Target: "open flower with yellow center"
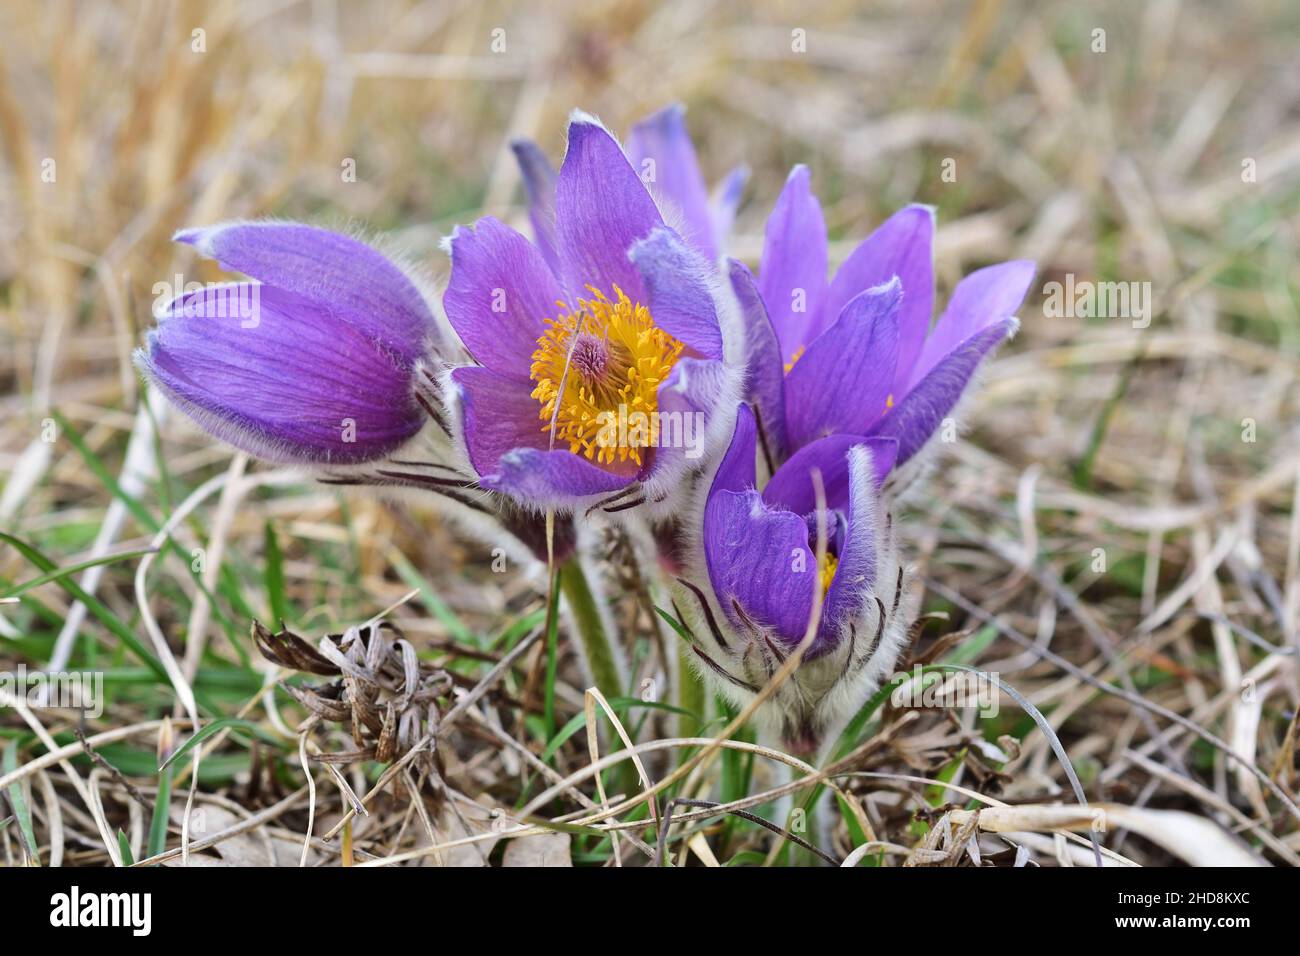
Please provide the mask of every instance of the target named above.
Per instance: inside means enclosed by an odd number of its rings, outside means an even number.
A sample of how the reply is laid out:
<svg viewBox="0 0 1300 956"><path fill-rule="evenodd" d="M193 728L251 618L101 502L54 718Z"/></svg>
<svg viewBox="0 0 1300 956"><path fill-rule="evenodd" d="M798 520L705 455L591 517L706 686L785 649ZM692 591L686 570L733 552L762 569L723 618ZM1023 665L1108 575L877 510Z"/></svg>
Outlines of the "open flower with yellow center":
<svg viewBox="0 0 1300 956"><path fill-rule="evenodd" d="M448 243L453 268L443 303L449 320L477 364L450 370L447 390L457 399L454 429L483 488L506 493L527 506L575 509L601 505L613 512L664 499L699 462L710 439L726 441L742 372L723 361L723 326L738 326L737 302L703 250L715 244L688 240L664 220L682 221L682 210L642 180L615 138L595 119L577 112L571 121L564 163L551 179L535 159L526 165L535 243L490 216L455 230ZM661 182L681 178L682 145L666 135L642 138L641 150L661 150L651 165Z"/></svg>
<svg viewBox="0 0 1300 956"><path fill-rule="evenodd" d="M980 269L958 283L943 313L930 327L935 298L933 257L934 211L916 204L896 212L857 246L829 278L826 229L819 202L811 190L808 169L794 168L767 222L758 278L742 267L733 268L732 280L741 301L750 365L747 399L754 404L772 464L829 436L850 435L895 439L899 467L918 455L958 406L982 362L1019 327L1015 316L1034 274L1033 262L1011 261Z"/></svg>
<svg viewBox="0 0 1300 956"><path fill-rule="evenodd" d="M542 430L567 444L570 451L603 465L630 462L640 468L647 452L659 443L658 387L666 381L683 350L683 344L654 325L649 309L634 303L616 287L617 302L592 288L592 299L579 299L578 310L547 321L548 328L533 354L530 375L536 386L531 394L541 403ZM638 426L618 432L619 417Z"/></svg>

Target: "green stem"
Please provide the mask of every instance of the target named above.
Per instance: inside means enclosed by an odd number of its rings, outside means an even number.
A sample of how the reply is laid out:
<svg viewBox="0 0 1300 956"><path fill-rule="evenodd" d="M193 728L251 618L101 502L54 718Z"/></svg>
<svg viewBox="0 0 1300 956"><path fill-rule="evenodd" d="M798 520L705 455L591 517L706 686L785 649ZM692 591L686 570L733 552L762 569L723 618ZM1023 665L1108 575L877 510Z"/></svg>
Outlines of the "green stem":
<svg viewBox="0 0 1300 956"><path fill-rule="evenodd" d="M684 737L696 736L703 721L707 719L706 708L707 698L706 689L691 663L689 651L679 643L678 658L678 703L680 707L691 712L690 716L686 714L679 715L678 722L679 734Z"/></svg>
<svg viewBox="0 0 1300 956"><path fill-rule="evenodd" d="M594 597L578 559L575 555L559 568L560 588L572 613L587 664L596 687L608 698L622 696L626 691L626 682L620 672L618 661L603 624Z"/></svg>

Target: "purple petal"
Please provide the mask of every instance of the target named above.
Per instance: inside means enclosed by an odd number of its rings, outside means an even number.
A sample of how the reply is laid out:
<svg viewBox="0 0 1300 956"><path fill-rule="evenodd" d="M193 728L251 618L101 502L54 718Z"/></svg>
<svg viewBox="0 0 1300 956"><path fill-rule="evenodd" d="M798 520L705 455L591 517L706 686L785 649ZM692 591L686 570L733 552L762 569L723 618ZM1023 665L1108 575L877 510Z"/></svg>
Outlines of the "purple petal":
<svg viewBox="0 0 1300 956"><path fill-rule="evenodd" d="M646 238L635 243L628 254L643 278L647 296L640 300L648 306L655 325L705 358L722 359L722 338L712 292L714 274L709 263L666 228L657 228Z"/></svg>
<svg viewBox="0 0 1300 956"><path fill-rule="evenodd" d="M632 479L605 470L567 450L542 451L532 448L517 448L501 458L495 474L482 476L479 483L485 488L503 493L532 506L570 509L581 505L592 496L609 494L627 486Z"/></svg>
<svg viewBox="0 0 1300 956"><path fill-rule="evenodd" d="M893 384L893 395L901 399L909 383L911 370L919 355L933 316L935 291L933 259L934 213L933 207L911 205L895 213L862 242L840 266L831 282L821 313L823 321L833 321L847 302L862 291L887 282L896 275L901 279L904 297L900 311L898 365Z"/></svg>
<svg viewBox="0 0 1300 956"><path fill-rule="evenodd" d="M479 220L473 230L457 226L450 239L451 277L443 300L448 319L474 358L482 365L508 377L527 382L533 352L545 330L544 318L559 314L558 300L562 294L554 277L535 246L518 233L489 216Z"/></svg>
<svg viewBox="0 0 1300 956"><path fill-rule="evenodd" d="M836 635L844 622L856 618L870 598L876 575L877 476L880 470L868 448L859 446L849 451L849 502L847 512L848 521L834 577L826 596L818 640L809 653L814 656L830 649L832 644L822 641L824 637Z"/></svg>
<svg viewBox="0 0 1300 956"><path fill-rule="evenodd" d="M829 436L804 446L779 468L763 489L763 499L770 505L783 508L799 515L813 514L816 510L816 497L812 474L815 469L821 474L828 509L843 509L849 506L850 481L849 452L853 447L864 446L871 452L875 469L874 478L878 486L893 466L898 452L898 442L887 438L865 438L855 435L838 434Z"/></svg>
<svg viewBox="0 0 1300 956"><path fill-rule="evenodd" d="M791 445L794 449L825 435L835 433L863 434L886 409L898 355L898 320L903 288L897 278L887 284L860 294L845 306L835 324L813 342L804 356L794 365L785 382L787 424Z"/></svg>
<svg viewBox="0 0 1300 956"><path fill-rule="evenodd" d="M627 142L627 156L643 181L650 185L652 193L668 200L681 215L680 234L711 263L718 256L709 207L707 190L685 122L685 108L678 103L651 115L634 126Z"/></svg>
<svg viewBox="0 0 1300 956"><path fill-rule="evenodd" d="M275 286L236 282L189 293L170 304L149 336L148 349L136 351L136 362L147 378L210 434L264 459L289 463L353 463L380 459L418 433L425 417L413 399L411 367L370 336L362 318Z"/></svg>
<svg viewBox="0 0 1300 956"><path fill-rule="evenodd" d="M731 285L739 305L745 330L747 379L743 395L745 399L755 406L762 421L771 453L779 458L784 455L787 444L784 403L784 376L780 345L753 276L748 267L731 258L728 262Z"/></svg>
<svg viewBox="0 0 1300 956"><path fill-rule="evenodd" d="M683 358L678 360L669 376L659 387L657 397L659 420L659 444L648 459L639 477L648 480L656 476L677 474L691 463L700 461L704 456L708 422L726 391L728 372L720 360Z"/></svg>
<svg viewBox="0 0 1300 956"><path fill-rule="evenodd" d="M726 252L737 211L743 195L744 188L751 172L747 166L742 165L730 171L716 189L710 201L711 213L715 243L720 252Z"/></svg>
<svg viewBox="0 0 1300 956"><path fill-rule="evenodd" d="M662 413L678 410L710 413L714 409L725 392L728 375L726 367L720 360L696 359L687 357L679 359L658 391L658 410Z"/></svg>
<svg viewBox="0 0 1300 956"><path fill-rule="evenodd" d="M738 602L752 621L774 627L784 641L796 643L802 638L813 601L814 576L806 573L817 564L807 544L809 532L801 516L769 509L754 488L755 423L748 404L736 409L736 429L708 492L703 530L708 578L728 619L739 628L745 626L732 601ZM794 567L806 568L800 573Z"/></svg>
<svg viewBox="0 0 1300 956"><path fill-rule="evenodd" d="M1022 303L1037 268L1032 261L1014 260L975 271L959 282L946 309L925 342L919 359L909 380L913 388L951 351L988 327L1014 315Z"/></svg>
<svg viewBox="0 0 1300 956"><path fill-rule="evenodd" d="M710 582L724 612L734 626L745 627L744 619L734 606L738 604L745 617L760 625L772 628L785 645L796 645L802 638L811 613L813 593L819 582L816 559L808 544L808 530L804 519L791 513L767 508L757 491L721 491L713 490L706 505L704 521L704 547Z"/></svg>
<svg viewBox="0 0 1300 956"><path fill-rule="evenodd" d="M742 403L738 408L732 439L720 463L711 486L710 495L720 491L742 492L754 487L756 475L755 459L756 451L756 435L755 420L751 409Z"/></svg>
<svg viewBox="0 0 1300 956"><path fill-rule="evenodd" d="M615 298L613 290L616 285L635 302L645 302L645 292L641 277L627 256L633 244L664 224L656 205L611 134L592 119L578 116L569 125L568 148L556 183L557 241L568 296L584 296L588 284Z"/></svg>
<svg viewBox="0 0 1300 956"><path fill-rule="evenodd" d="M898 465L904 463L924 446L961 399L975 371L991 351L1014 333L1018 326L1016 318L1007 318L984 329L948 353L908 393L901 403L886 413L871 430L872 436L893 438L898 441Z"/></svg>
<svg viewBox="0 0 1300 956"><path fill-rule="evenodd" d="M503 376L491 369L466 366L454 369L450 378L460 390L463 435L471 463L479 475L495 474L499 460L508 452L518 447L547 448L549 441L540 415L541 405L531 394L531 383Z"/></svg>
<svg viewBox="0 0 1300 956"><path fill-rule="evenodd" d="M827 243L825 223L819 202L811 192L809 170L803 166L796 166L792 171L767 223L760 267L759 288L782 346L782 361L789 362L799 348L810 345L810 331L817 319L826 290L827 262Z"/></svg>
<svg viewBox="0 0 1300 956"><path fill-rule="evenodd" d="M548 450L549 438L540 415L540 403L530 395L530 385L504 377L486 368L462 367L452 371L452 380L460 389L463 437L473 466L484 488L501 492L538 506L571 504L584 496L617 490L632 481L632 476L611 473L564 449Z"/></svg>
<svg viewBox="0 0 1300 956"><path fill-rule="evenodd" d="M343 234L300 223L261 222L235 222L179 231L173 239L194 246L203 256L216 259L226 270L242 273L269 286L276 286L347 315L360 330L411 364L424 352L426 341L438 339L434 318L419 290L399 267L371 246Z"/></svg>
<svg viewBox="0 0 1300 956"><path fill-rule="evenodd" d="M560 275L560 262L556 246L555 225L556 216L555 199L557 174L540 148L531 140L517 139L510 144L521 172L528 200L529 217L534 233L535 241L548 265L556 275Z"/></svg>

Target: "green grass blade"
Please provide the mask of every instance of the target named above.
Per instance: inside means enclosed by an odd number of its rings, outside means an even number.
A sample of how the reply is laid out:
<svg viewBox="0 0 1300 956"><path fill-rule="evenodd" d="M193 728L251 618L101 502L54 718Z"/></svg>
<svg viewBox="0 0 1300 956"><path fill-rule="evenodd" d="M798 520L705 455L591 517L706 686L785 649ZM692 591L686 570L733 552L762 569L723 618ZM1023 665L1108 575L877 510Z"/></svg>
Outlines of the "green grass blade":
<svg viewBox="0 0 1300 956"><path fill-rule="evenodd" d="M131 630L108 607L65 576L51 578L71 596L85 605L89 611L129 648L164 683L170 682L162 665ZM57 569L53 562L34 548L15 536L0 531L0 539L14 547L31 563L44 572L51 572Z"/></svg>
<svg viewBox="0 0 1300 956"><path fill-rule="evenodd" d="M143 556L152 553L156 553L156 549L147 548L107 555L50 571L17 586L8 593L0 596L8 598L18 597L31 590L92 567Z"/></svg>
<svg viewBox="0 0 1300 956"><path fill-rule="evenodd" d="M445 602L438 597L434 588L409 561L406 557L399 552L393 551L392 563L399 575L407 586L420 592L420 600L447 628L454 639L471 647L479 648L481 643L473 632Z"/></svg>
<svg viewBox="0 0 1300 956"><path fill-rule="evenodd" d="M134 858L130 848L129 841L125 833L119 829L117 835L119 848L123 867L129 867L134 865Z"/></svg>
<svg viewBox="0 0 1300 956"><path fill-rule="evenodd" d="M165 850L166 844L174 769L169 766L160 772L158 789L155 800L150 825L146 856L153 857Z"/></svg>
<svg viewBox="0 0 1300 956"><path fill-rule="evenodd" d="M289 618L285 596L285 590L283 564L283 556L273 524L268 520L264 525L265 583L272 619L282 626Z"/></svg>
<svg viewBox="0 0 1300 956"><path fill-rule="evenodd" d="M58 424L61 432L79 453L89 469L114 497L120 500L143 527L156 534L164 526L145 506L139 499L127 493L69 420L56 410L51 410L51 414ZM190 572L195 584L208 598L214 617L233 640L235 628L203 581L202 576L191 567ZM164 550L173 550L184 558L186 565L190 565L189 556L169 534L165 540ZM157 433L155 432L155 445L159 460L160 474L165 474L165 464L162 459ZM223 587L222 592L233 604L238 598L238 587L232 590ZM169 504L164 500L164 508L169 511Z"/></svg>
<svg viewBox="0 0 1300 956"><path fill-rule="evenodd" d="M56 409L51 409L50 413L57 423L60 432L73 446L99 481L117 498L121 500L140 524L153 532L157 532L161 527L161 523L138 499L125 491L114 476L85 441L79 431Z"/></svg>
<svg viewBox="0 0 1300 956"><path fill-rule="evenodd" d="M36 866L40 865L38 846L35 836L30 808L23 793L21 783L16 781L8 786L8 799L18 823L25 852ZM6 775L17 770L17 743L12 740L5 745L2 765Z"/></svg>
<svg viewBox="0 0 1300 956"><path fill-rule="evenodd" d="M205 725L188 739L168 757L158 769L162 771L174 764L177 759L187 753L200 743L224 729L244 729L269 742L278 744L279 740L251 721L230 717L222 717Z"/></svg>
<svg viewBox="0 0 1300 956"><path fill-rule="evenodd" d="M655 612L671 626L678 636L689 645L693 645L694 642L686 627L671 614L656 605L654 607Z"/></svg>

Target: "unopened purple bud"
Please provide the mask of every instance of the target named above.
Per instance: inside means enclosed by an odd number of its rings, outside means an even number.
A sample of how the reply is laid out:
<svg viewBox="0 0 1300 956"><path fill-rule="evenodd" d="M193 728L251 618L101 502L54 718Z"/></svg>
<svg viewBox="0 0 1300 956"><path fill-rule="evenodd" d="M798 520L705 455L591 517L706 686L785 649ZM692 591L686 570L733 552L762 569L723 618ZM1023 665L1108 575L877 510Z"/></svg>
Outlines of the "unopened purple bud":
<svg viewBox="0 0 1300 956"><path fill-rule="evenodd" d="M348 236L300 223L235 223L182 231L175 236L228 268L260 281L209 286L186 292L163 307L145 349L137 350L136 363L149 380L210 434L266 460L300 464L351 464L382 459L415 435L426 419L413 391L418 364L436 340L434 319L419 289L398 266L370 246Z"/></svg>

